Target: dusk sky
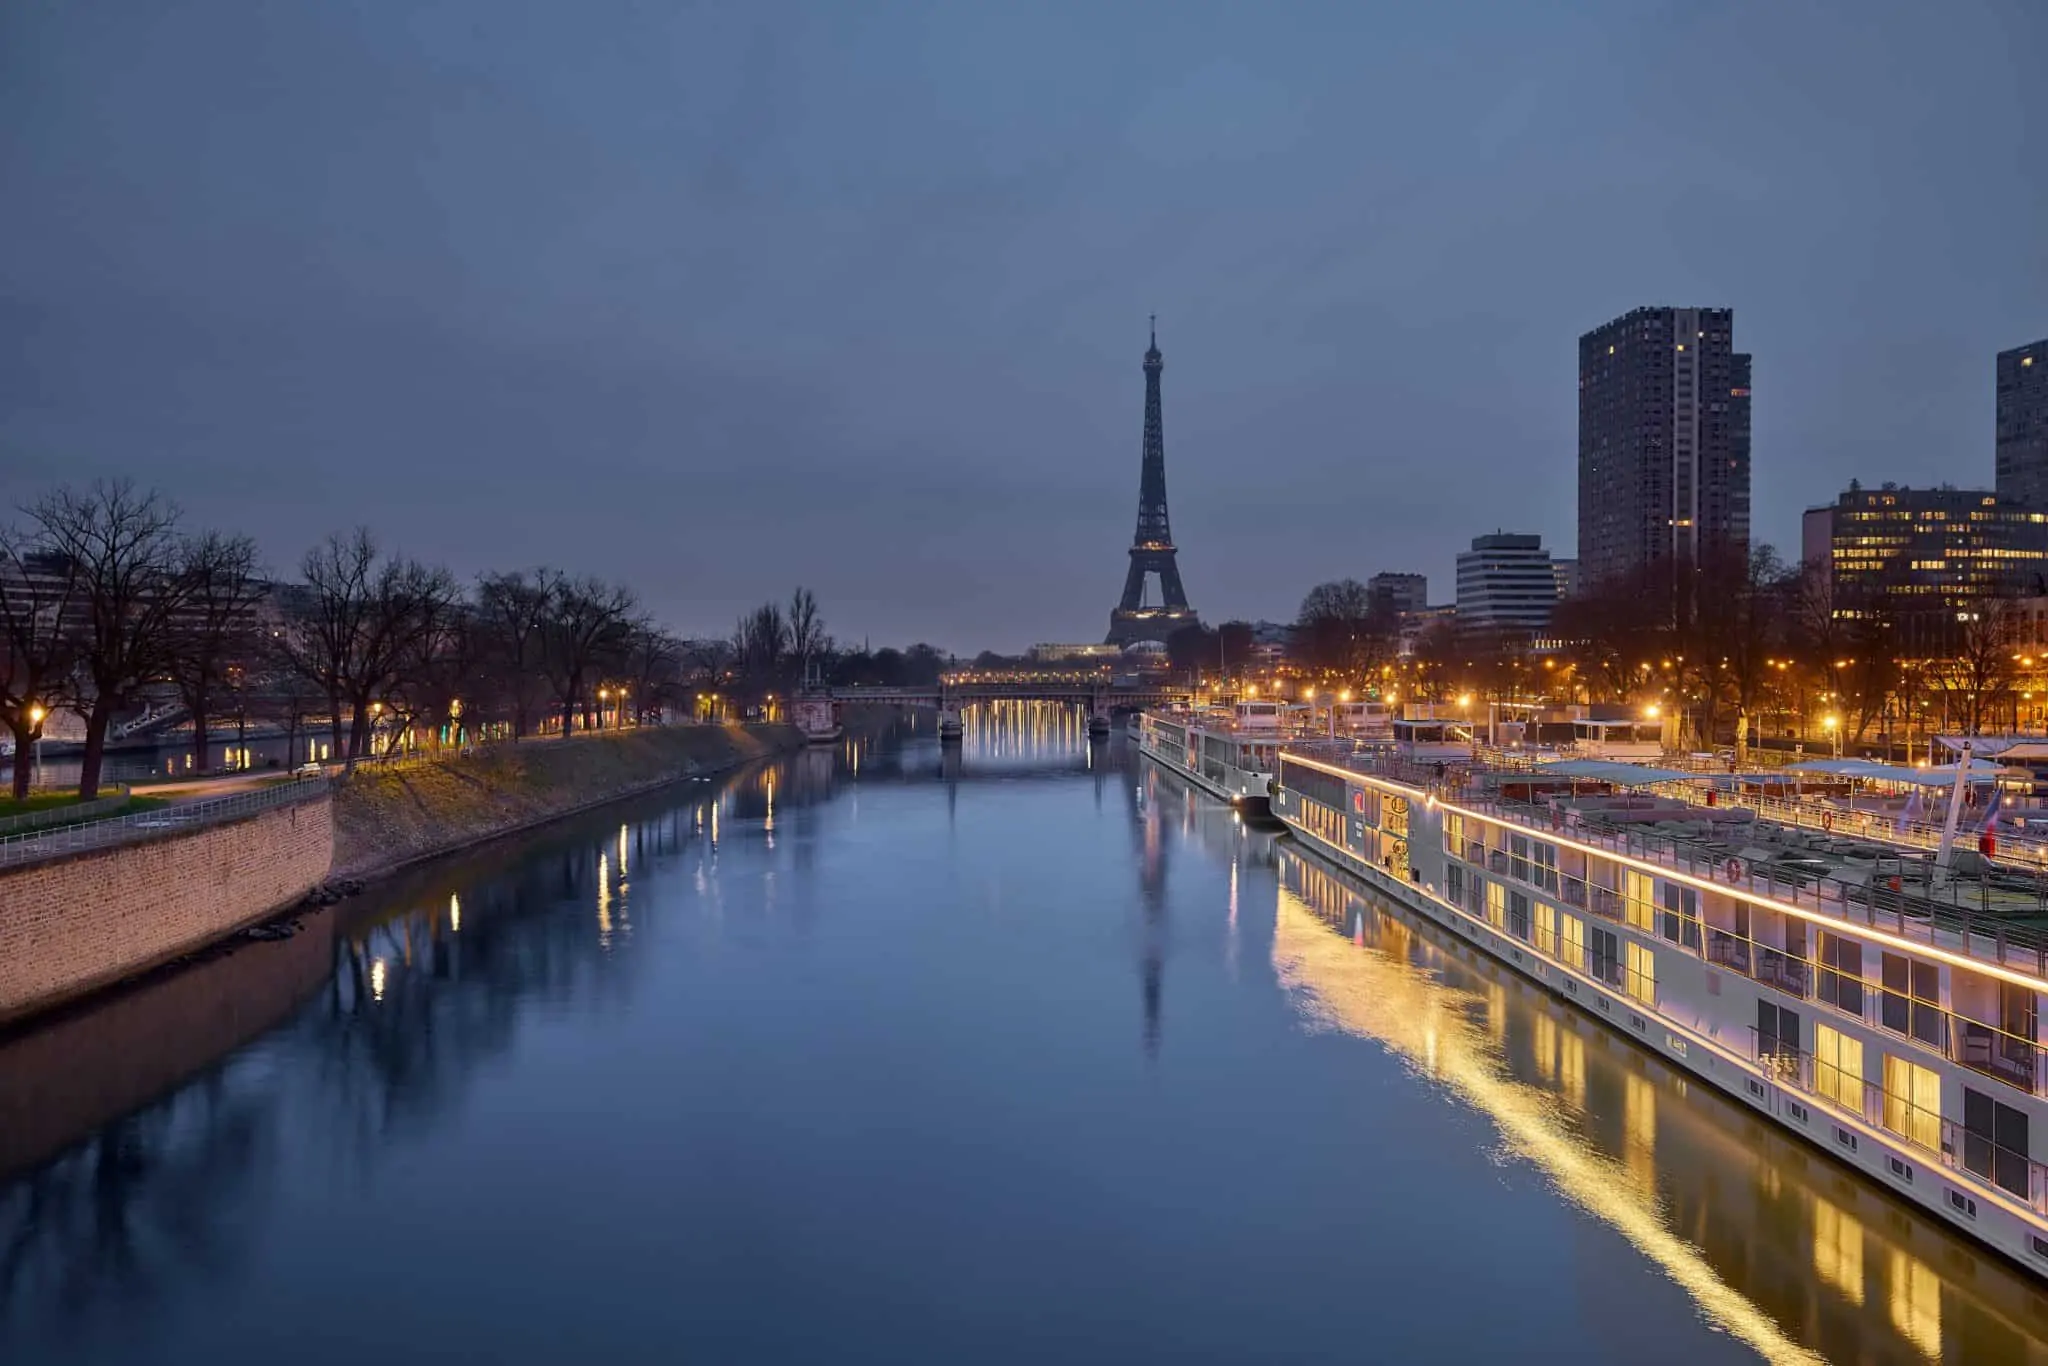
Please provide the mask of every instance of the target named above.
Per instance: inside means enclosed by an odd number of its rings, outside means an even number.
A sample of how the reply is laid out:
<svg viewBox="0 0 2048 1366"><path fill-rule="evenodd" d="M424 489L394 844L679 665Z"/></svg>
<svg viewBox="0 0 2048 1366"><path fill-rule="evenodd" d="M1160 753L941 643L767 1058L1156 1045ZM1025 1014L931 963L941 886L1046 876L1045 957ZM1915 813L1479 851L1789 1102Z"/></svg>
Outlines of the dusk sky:
<svg viewBox="0 0 2048 1366"><path fill-rule="evenodd" d="M1319 579L1416 569L1447 602L1454 552L1497 526L1574 547L1577 334L1638 304L1729 306L1754 365L1757 535L1795 553L1799 510L1860 479L1990 484L1994 352L2048 335L2048 5L1954 3L1581 5L628 3L129 3L0 2L0 496L16 504L61 481L124 474L175 493L197 522L252 532L281 572L320 534L359 523L460 573L545 562L628 581L677 630L722 635L745 605L809 583L839 637L973 650L1101 638L1122 582L1136 508L1146 314L1160 314L1169 493L1184 582L1203 617L1287 618Z"/></svg>

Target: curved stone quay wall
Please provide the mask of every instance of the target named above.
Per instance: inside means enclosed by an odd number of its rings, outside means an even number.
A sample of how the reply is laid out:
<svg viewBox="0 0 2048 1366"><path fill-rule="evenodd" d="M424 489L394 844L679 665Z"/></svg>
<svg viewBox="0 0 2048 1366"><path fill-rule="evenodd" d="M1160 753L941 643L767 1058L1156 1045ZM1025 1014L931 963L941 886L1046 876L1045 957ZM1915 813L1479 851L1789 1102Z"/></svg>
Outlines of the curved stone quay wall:
<svg viewBox="0 0 2048 1366"><path fill-rule="evenodd" d="M328 875L334 848L333 803L326 797L265 810L244 819L0 872L0 1023L42 1010L191 952L284 908L320 884Z"/></svg>

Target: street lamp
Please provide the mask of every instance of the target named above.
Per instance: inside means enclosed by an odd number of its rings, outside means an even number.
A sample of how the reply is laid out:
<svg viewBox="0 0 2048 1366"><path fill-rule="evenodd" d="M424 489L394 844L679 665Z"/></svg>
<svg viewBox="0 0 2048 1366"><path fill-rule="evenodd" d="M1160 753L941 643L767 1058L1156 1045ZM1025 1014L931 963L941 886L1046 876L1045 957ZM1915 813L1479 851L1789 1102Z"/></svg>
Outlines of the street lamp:
<svg viewBox="0 0 2048 1366"><path fill-rule="evenodd" d="M40 787L42 780L42 723L47 713L45 708L40 704L35 704L30 707L29 715L34 743L33 764L33 784Z"/></svg>
<svg viewBox="0 0 2048 1366"><path fill-rule="evenodd" d="M1823 729L1831 737L1835 757L1840 759L1842 752L1842 740L1840 719L1837 715L1830 713L1823 718Z"/></svg>

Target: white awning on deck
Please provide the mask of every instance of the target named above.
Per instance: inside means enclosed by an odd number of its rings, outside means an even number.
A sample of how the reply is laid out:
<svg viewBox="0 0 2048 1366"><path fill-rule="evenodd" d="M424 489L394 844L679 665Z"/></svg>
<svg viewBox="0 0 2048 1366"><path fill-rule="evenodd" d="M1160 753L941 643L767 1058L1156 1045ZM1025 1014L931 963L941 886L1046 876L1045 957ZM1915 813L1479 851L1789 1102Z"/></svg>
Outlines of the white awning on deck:
<svg viewBox="0 0 2048 1366"><path fill-rule="evenodd" d="M1609 783L1618 786L1648 786L1665 783L1709 781L1718 776L1711 773L1682 771L1610 760L1584 759L1555 760L1541 765L1530 775L1538 777L1559 777Z"/></svg>

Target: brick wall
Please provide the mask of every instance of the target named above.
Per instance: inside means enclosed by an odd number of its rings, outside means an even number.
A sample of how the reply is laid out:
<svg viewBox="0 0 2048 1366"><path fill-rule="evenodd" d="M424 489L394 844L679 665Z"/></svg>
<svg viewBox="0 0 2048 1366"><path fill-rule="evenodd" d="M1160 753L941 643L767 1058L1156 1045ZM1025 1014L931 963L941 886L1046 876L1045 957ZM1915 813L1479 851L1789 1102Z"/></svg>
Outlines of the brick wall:
<svg viewBox="0 0 2048 1366"><path fill-rule="evenodd" d="M271 810L231 824L0 873L0 1021L28 1014L194 950L293 902L327 877L333 853L332 802L326 798Z"/></svg>

